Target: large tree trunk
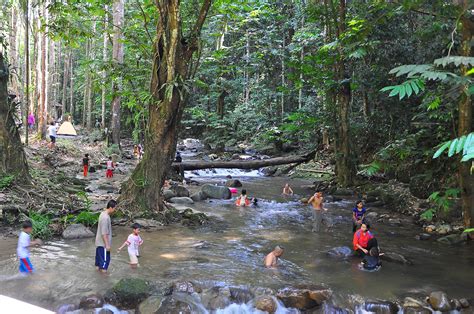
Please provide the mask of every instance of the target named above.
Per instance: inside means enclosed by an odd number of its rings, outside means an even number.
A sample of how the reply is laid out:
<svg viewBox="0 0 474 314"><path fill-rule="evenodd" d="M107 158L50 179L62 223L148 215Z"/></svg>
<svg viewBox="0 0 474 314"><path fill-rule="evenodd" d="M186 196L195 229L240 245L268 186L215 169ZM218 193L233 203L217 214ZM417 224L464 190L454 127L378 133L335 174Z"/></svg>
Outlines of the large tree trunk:
<svg viewBox="0 0 474 314"><path fill-rule="evenodd" d="M342 49L340 48L337 62L335 67L336 69L336 79L339 85L336 97L337 119L335 147L336 149L336 175L338 184L342 186L349 186L353 184L355 173L355 168L351 148L349 118L351 94L350 87L350 83L349 79L346 75L346 68ZM345 19L346 13L346 0L340 0L339 5L339 19L337 22L337 37L341 39L346 29L346 23Z"/></svg>
<svg viewBox="0 0 474 314"><path fill-rule="evenodd" d="M229 95L227 91L226 90L222 90L218 98L217 107L217 113L221 120L222 119L224 118L225 106L225 98Z"/></svg>
<svg viewBox="0 0 474 314"><path fill-rule="evenodd" d="M102 73L102 86L101 113L101 128L105 130L106 124L105 120L106 108L106 82L107 72L105 68L105 66L104 69ZM104 65L107 63L108 58L107 54L108 54L107 48L108 42L108 34L107 30L108 26L108 7L106 4L104 8L105 14L104 19L104 23L103 46L103 59Z"/></svg>
<svg viewBox="0 0 474 314"><path fill-rule="evenodd" d="M67 96L67 89L69 78L69 69L70 67L69 62L70 56L70 52L65 52L64 55L63 77L62 88L62 93L61 102L62 112L63 116L68 110L67 103L68 94Z"/></svg>
<svg viewBox="0 0 474 314"><path fill-rule="evenodd" d="M47 117L47 100L47 85L46 87L47 79L47 75L48 61L47 54L48 50L46 30L41 33L41 48L40 55L41 53L40 73L40 80L39 101L38 118L39 122L38 129L38 133L41 139L45 139L46 137ZM45 2L43 5L43 18L47 21L47 7Z"/></svg>
<svg viewBox="0 0 474 314"><path fill-rule="evenodd" d="M115 71L121 71L120 67L124 59L124 50L122 36L123 38L124 12L124 0L115 0L113 4L113 23L114 27L113 48L113 59ZM122 79L120 75L113 84L112 116L111 121L112 143L120 146L120 138L121 100Z"/></svg>
<svg viewBox="0 0 474 314"><path fill-rule="evenodd" d="M261 160L256 160L240 161L236 160L232 161L214 161L210 162L204 161L189 161L178 163L174 162L171 166L175 169L186 170L212 169L216 168L227 169L235 168L240 169L259 169L265 167L280 165L291 164L298 164L308 162L313 159L314 159L316 151L303 155L299 155L284 157L279 157Z"/></svg>
<svg viewBox="0 0 474 314"><path fill-rule="evenodd" d="M153 99L149 106L149 123L145 141L145 153L144 157L132 174L130 179L124 185L121 198L125 207L135 210L160 211L163 207L161 195L161 189L175 153L179 126L185 106L186 91L184 84L191 74L193 67L193 53L197 51L200 32L210 6L211 0L204 0L198 17L189 37L183 38L181 21L180 17L179 0L157 0L156 4L160 15L157 25L157 31L154 54L151 88Z"/></svg>
<svg viewBox="0 0 474 314"><path fill-rule="evenodd" d="M87 123L87 108L89 92L89 88L90 84L89 85L90 77L90 73L89 69L86 69L85 78L84 88L83 97L83 104L82 119L82 123L83 127L86 127ZM89 55L90 45L90 41L88 38L86 41L86 59L88 59Z"/></svg>
<svg viewBox="0 0 474 314"><path fill-rule="evenodd" d="M11 88L15 95L19 97L20 91L19 86L18 77L20 73L18 65L18 61L17 38L17 23L18 25L17 16L18 18L17 12L17 8L14 2L11 7L10 25L9 42L9 57L11 73L10 82Z"/></svg>
<svg viewBox="0 0 474 314"><path fill-rule="evenodd" d="M26 0L23 8L25 27L24 45L25 53L25 69L24 73L25 79L24 91L25 95L24 100L24 115L23 120L24 118L25 134L25 144L28 145L29 132L28 123L27 124L29 112L33 113L33 110L29 109L30 97L29 87L30 83L30 71L29 48L29 0Z"/></svg>
<svg viewBox="0 0 474 314"><path fill-rule="evenodd" d="M26 158L18 131L13 116L15 109L10 106L7 89L8 77L8 68L4 61L3 53L0 50L0 176L9 175L14 175L16 180L23 182L28 182L30 178L28 172L28 168Z"/></svg>
<svg viewBox="0 0 474 314"><path fill-rule="evenodd" d="M69 100L70 105L71 121L75 120L74 119L75 110L74 99L74 84L73 86L74 81L73 62L73 56L71 52L70 59L70 72L69 70L70 76L70 102Z"/></svg>
<svg viewBox="0 0 474 314"><path fill-rule="evenodd" d="M459 166L458 176L461 195L464 223L466 227L474 227L474 178L470 171L470 163L466 162L461 162ZM472 116L473 98L468 91L469 85L466 83L463 87L463 92L458 106L459 112L459 117L458 136L468 135L472 130L473 121ZM461 37L461 56L471 57L471 44L474 39L474 21L470 20L468 14L468 0L462 0L463 4L464 14L461 18L461 24L462 30ZM464 76L469 69L469 68L463 65L462 70Z"/></svg>
<svg viewBox="0 0 474 314"><path fill-rule="evenodd" d="M93 85L92 85L94 74L94 73L93 69L89 66L88 86L87 103L86 125L88 129L92 129L93 128L92 113L95 104L94 103ZM94 60L95 58L95 54L94 49L95 43L96 23L94 20L93 25L92 38L90 41L89 51L90 55L90 60Z"/></svg>

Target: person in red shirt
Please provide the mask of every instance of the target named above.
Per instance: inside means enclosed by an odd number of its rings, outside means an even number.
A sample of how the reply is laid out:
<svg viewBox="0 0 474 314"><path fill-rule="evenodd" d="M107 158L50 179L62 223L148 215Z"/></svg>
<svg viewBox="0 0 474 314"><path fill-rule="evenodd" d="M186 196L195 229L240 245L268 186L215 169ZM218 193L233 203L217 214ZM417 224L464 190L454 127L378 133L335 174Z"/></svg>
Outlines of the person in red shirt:
<svg viewBox="0 0 474 314"><path fill-rule="evenodd" d="M362 222L361 228L354 233L353 243L354 251L356 251L359 255L364 256L367 254L372 247L378 247L378 245L377 241L374 236L368 229L368 228L367 224L363 223Z"/></svg>

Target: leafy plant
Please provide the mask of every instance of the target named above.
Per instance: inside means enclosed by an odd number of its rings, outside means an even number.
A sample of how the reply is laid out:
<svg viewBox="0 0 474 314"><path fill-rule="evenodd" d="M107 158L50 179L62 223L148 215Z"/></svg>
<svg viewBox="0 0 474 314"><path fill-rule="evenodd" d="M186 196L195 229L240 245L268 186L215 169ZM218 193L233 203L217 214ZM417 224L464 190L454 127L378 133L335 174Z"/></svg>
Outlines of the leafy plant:
<svg viewBox="0 0 474 314"><path fill-rule="evenodd" d="M113 144L105 148L105 153L107 156L116 155L120 155L121 151L120 152L120 148L117 144Z"/></svg>
<svg viewBox="0 0 474 314"><path fill-rule="evenodd" d="M83 201L86 211L90 211L91 209L92 203L93 203L89 198L86 192L82 191L81 191L77 193L77 197L81 200Z"/></svg>
<svg viewBox="0 0 474 314"><path fill-rule="evenodd" d="M79 223L90 227L95 226L98 222L99 217L100 213L98 212L83 211L77 215L74 219L74 223Z"/></svg>
<svg viewBox="0 0 474 314"><path fill-rule="evenodd" d="M51 224L51 220L49 216L37 213L31 212L30 211L28 219L29 218L31 220L33 227L32 237L34 238L47 239L51 238L52 234L52 232L49 226Z"/></svg>
<svg viewBox="0 0 474 314"><path fill-rule="evenodd" d="M358 173L358 175L364 175L369 177L373 176L381 171L383 167L380 161L374 161L369 164L363 165L360 166L361 170Z"/></svg>
<svg viewBox="0 0 474 314"><path fill-rule="evenodd" d="M474 158L474 132L471 132L470 134L459 137L449 141L444 142L434 154L433 157L435 159L439 157L444 151L448 149L448 156L451 157L455 154L458 154L462 152L462 157L461 161L463 162L468 161Z"/></svg>
<svg viewBox="0 0 474 314"><path fill-rule="evenodd" d="M0 189L3 189L11 186L15 178L15 176L13 175L5 175L7 176L0 177Z"/></svg>
<svg viewBox="0 0 474 314"><path fill-rule="evenodd" d="M420 217L428 221L431 221L435 215L440 214L444 215L448 213L452 207L454 199L458 197L460 190L455 188L450 188L452 189L448 189L442 193L438 191L431 194L428 199L436 206L427 210L420 215Z"/></svg>

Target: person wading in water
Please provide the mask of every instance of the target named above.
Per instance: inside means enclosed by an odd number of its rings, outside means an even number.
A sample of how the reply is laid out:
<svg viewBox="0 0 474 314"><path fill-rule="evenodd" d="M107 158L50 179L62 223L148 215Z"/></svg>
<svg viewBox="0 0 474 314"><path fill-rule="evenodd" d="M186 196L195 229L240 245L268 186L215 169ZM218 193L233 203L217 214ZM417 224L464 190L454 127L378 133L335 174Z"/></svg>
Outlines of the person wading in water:
<svg viewBox="0 0 474 314"><path fill-rule="evenodd" d="M312 231L314 232L318 232L320 231L323 219L323 210L327 212L327 209L323 209L323 203L324 199L322 196L322 192L317 192L309 199L308 204L311 204L313 208L313 227Z"/></svg>

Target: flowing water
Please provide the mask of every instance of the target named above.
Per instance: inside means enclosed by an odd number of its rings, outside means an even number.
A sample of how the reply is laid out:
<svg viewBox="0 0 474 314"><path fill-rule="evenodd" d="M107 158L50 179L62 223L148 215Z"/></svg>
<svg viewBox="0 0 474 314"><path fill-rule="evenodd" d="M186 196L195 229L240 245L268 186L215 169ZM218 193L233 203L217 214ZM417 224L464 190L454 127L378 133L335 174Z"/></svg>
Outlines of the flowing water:
<svg viewBox="0 0 474 314"><path fill-rule="evenodd" d="M230 285L254 287L267 287L275 289L298 284L325 284L334 291L334 303L348 307L353 299L376 299L393 300L408 295L427 293L433 290L443 290L453 297L474 297L474 252L469 245L450 247L430 241L416 241L415 236L419 228L411 223L409 218L402 218L403 224L399 226L377 223L372 224L382 250L397 252L413 260L414 265L409 266L385 262L379 272L360 272L357 259L340 260L329 257L325 252L336 246L351 246L352 235L350 218L354 200L327 203L327 214L335 224L326 232L315 234L311 232L311 212L309 207L298 203L297 198L285 199L280 194L286 178L246 178L242 180L251 197L259 197L259 208L236 208L231 201L212 200L194 204L195 209L216 217L222 222L210 226L191 228L179 226L169 226L150 232L142 230L143 245L140 260L141 267L136 270L130 270L126 251L121 254L113 252L109 276L103 276L94 271L94 239L48 241L43 247L33 249L31 259L37 274L27 278L21 278L17 275L16 238L5 238L0 241L0 293L9 296L51 309L65 303L77 303L80 297L92 293L103 293L121 278L132 276L154 281L162 288L177 280L190 280L209 285ZM263 257L277 244L284 246L285 251L277 271L262 268ZM114 227L113 249L120 246L131 230L124 227ZM309 182L297 180L289 180L295 192L301 196L306 196L311 192L301 187ZM223 313L252 313L252 309L245 305L233 305ZM373 208L379 215L387 212L383 209ZM290 313L284 310L280 307L280 313Z"/></svg>

